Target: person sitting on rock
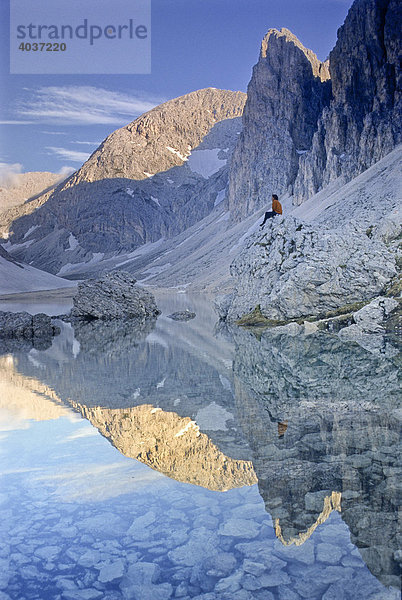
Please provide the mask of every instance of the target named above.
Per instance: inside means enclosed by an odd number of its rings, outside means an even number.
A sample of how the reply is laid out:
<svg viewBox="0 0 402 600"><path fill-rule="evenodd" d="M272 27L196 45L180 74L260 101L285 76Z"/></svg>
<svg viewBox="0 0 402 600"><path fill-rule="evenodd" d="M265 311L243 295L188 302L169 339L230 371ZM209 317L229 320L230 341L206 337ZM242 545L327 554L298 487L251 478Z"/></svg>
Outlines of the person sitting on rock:
<svg viewBox="0 0 402 600"><path fill-rule="evenodd" d="M265 223L268 219L273 217L277 215L282 215L282 208L281 204L278 199L278 197L276 194L272 194L272 211L269 211L265 212L265 215L264 220L260 225L260 227L263 227Z"/></svg>

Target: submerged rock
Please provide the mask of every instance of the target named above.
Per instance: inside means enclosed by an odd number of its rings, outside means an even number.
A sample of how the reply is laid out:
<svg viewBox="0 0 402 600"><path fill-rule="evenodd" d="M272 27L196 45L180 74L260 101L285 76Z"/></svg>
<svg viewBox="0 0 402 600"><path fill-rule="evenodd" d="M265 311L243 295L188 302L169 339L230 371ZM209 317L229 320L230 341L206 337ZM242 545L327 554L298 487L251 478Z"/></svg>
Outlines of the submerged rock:
<svg viewBox="0 0 402 600"><path fill-rule="evenodd" d="M123 271L113 271L97 279L91 279L79 284L77 294L73 299L74 306L71 312L71 317L82 319L104 319L102 320L129 318L143 319L155 317L160 314L153 295L145 289L135 285L137 280L130 274Z"/></svg>
<svg viewBox="0 0 402 600"><path fill-rule="evenodd" d="M196 313L190 311L190 310L186 309L186 310L173 313L167 316L171 319L178 321L187 321L192 319L196 317Z"/></svg>

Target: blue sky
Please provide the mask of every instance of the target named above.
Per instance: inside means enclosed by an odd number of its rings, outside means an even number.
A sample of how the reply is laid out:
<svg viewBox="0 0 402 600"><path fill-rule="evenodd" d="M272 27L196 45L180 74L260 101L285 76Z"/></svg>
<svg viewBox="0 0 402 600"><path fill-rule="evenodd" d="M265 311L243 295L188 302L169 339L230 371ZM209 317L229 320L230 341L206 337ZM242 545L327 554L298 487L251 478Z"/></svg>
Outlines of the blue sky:
<svg viewBox="0 0 402 600"><path fill-rule="evenodd" d="M9 0L0 0L0 30L2 49L0 56L0 175L10 169L16 171L59 171L66 167L77 169L109 133L131 121L143 112L165 100L208 86L246 91L253 65L257 62L261 40L268 29L286 27L296 34L304 45L315 51L320 59L325 59L336 42L336 31L342 24L353 0L152 0L152 72L148 75L9 75Z"/></svg>

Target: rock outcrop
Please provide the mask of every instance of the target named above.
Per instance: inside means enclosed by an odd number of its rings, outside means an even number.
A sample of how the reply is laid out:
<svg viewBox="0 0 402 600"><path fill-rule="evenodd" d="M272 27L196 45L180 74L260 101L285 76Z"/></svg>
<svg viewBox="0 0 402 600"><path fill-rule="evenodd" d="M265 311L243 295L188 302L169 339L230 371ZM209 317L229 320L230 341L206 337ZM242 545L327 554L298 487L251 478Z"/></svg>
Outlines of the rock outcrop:
<svg viewBox="0 0 402 600"><path fill-rule="evenodd" d="M250 312L259 304L263 316L273 320L280 321L310 316L323 317L327 313L358 302L367 301L381 293L397 272L395 258L382 241L372 239L351 223L341 229L331 229L321 226L299 222L291 217L275 217L262 231L251 236L244 250L231 266L231 273L236 279L236 287L232 296L222 300L221 315L229 321L233 321Z"/></svg>
<svg viewBox="0 0 402 600"><path fill-rule="evenodd" d="M55 190L37 210L12 222L9 251L19 259L62 276L78 263L84 266L124 251L129 252L146 243L174 236L204 218L224 199L228 178L228 163L241 131L241 117L246 97L244 93L209 88L188 94L157 107L110 135L79 170Z"/></svg>
<svg viewBox="0 0 402 600"><path fill-rule="evenodd" d="M231 163L229 181L229 204L234 220L240 220L264 205L270 203L271 193L291 191L297 175L299 158L311 146L318 119L324 107L329 104L331 85L329 81L328 64L320 62L312 51L305 48L296 37L286 29L279 31L271 29L263 39L258 63L254 66L252 78L248 87L248 93L243 118L243 129Z"/></svg>
<svg viewBox="0 0 402 600"><path fill-rule="evenodd" d="M295 204L300 204L338 177L344 183L361 173L386 155L402 141L399 52L401 10L399 0L356 0L349 11L343 26L339 29L337 42L329 57L329 63L320 63L312 52L308 50L287 30L270 30L263 41L258 63L254 68L243 116L243 130L231 164L229 190L229 202L235 221L268 204L272 193L290 194Z"/></svg>
<svg viewBox="0 0 402 600"><path fill-rule="evenodd" d="M115 271L96 279L91 279L79 284L77 293L73 299L73 307L70 317L89 320L94 319L110 320L115 319L137 319L143 321L148 318L155 318L160 314L153 295L147 290L136 285L136 279L131 275L123 271Z"/></svg>

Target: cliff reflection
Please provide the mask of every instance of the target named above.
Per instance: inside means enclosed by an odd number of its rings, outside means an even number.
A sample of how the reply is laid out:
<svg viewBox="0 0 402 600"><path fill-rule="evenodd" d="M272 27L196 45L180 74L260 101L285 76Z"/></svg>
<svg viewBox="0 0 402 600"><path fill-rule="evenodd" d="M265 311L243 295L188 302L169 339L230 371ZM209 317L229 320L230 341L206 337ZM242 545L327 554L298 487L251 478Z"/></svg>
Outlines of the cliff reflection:
<svg viewBox="0 0 402 600"><path fill-rule="evenodd" d="M278 537L286 545L303 543L332 510L338 510L350 529L352 542L356 545L369 568L385 585L399 586L398 549L398 510L400 486L400 411L400 388L399 357L387 358L371 354L358 345L342 343L339 338L325 333L293 336L279 331L267 331L258 339L250 332L234 328L232 332L236 346L236 356L234 364L236 405L240 423L252 449L252 460L257 475L260 492L273 519Z"/></svg>

